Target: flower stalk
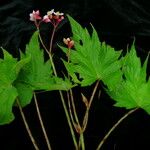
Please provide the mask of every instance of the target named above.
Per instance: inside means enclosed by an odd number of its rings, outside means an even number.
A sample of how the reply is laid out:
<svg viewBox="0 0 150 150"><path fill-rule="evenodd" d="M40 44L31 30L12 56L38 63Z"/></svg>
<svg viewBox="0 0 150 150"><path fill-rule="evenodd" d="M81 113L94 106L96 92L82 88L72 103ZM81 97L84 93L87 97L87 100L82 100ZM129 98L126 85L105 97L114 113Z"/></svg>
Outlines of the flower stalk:
<svg viewBox="0 0 150 150"><path fill-rule="evenodd" d="M134 108L136 109L133 109L128 112L116 122L113 126L107 133L104 137L100 142L97 148L96 149L96 150L100 150L103 145L112 132L119 126L121 122L127 118L127 117L133 113L138 110L138 108Z"/></svg>
<svg viewBox="0 0 150 150"><path fill-rule="evenodd" d="M21 116L23 121L28 134L33 145L35 149L36 150L40 150L34 138L30 129L27 121L21 106L19 101L20 100L16 99L17 104L19 108Z"/></svg>
<svg viewBox="0 0 150 150"><path fill-rule="evenodd" d="M53 27L52 35L51 36L49 50L48 50L43 42L44 41L42 39L39 31L39 38L41 43L43 47L46 51L49 57L52 67L53 71L55 76L57 77L57 72L53 61L52 54L52 49L53 41L56 29L60 22L64 19L63 14L63 13L56 12L55 14L54 10L52 10L46 13L48 14L44 16L42 21L48 23L48 22L52 23ZM69 114L64 98L64 97L61 91L59 89L59 92L62 103L65 113L68 123L72 137L75 148L78 149L78 147L75 134L73 128L73 126L72 126ZM37 29L39 30L39 26Z"/></svg>

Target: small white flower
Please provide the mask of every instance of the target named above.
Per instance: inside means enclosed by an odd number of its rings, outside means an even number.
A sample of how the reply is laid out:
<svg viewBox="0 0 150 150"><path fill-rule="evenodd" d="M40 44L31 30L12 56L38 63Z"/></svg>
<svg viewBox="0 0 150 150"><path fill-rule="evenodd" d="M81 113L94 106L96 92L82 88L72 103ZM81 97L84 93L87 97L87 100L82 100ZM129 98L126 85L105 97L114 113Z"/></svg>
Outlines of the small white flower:
<svg viewBox="0 0 150 150"><path fill-rule="evenodd" d="M53 13L55 14L53 15L59 16L63 16L64 14L65 13L61 13L58 11Z"/></svg>
<svg viewBox="0 0 150 150"><path fill-rule="evenodd" d="M54 14L54 9L52 9L52 10L47 12L48 17L49 16Z"/></svg>
<svg viewBox="0 0 150 150"><path fill-rule="evenodd" d="M30 14L30 19L31 21L35 21L37 19L35 19L33 14L31 12Z"/></svg>

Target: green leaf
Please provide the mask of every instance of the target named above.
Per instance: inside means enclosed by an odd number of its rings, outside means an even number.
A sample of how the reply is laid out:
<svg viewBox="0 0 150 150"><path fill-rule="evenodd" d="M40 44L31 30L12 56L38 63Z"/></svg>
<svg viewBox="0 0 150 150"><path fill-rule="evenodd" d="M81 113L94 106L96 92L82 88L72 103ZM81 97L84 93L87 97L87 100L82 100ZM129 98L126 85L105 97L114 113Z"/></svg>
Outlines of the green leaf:
<svg viewBox="0 0 150 150"><path fill-rule="evenodd" d="M17 65L17 60L10 55L6 50L3 50L4 58L5 59L0 59L0 85L3 85L12 84L13 82L16 78L17 74L15 69L16 63Z"/></svg>
<svg viewBox="0 0 150 150"><path fill-rule="evenodd" d="M29 104L30 104L33 96L33 90L31 86L25 83L17 82L15 82L14 86L16 87L18 94L18 98L21 106L24 107Z"/></svg>
<svg viewBox="0 0 150 150"><path fill-rule="evenodd" d="M53 73L51 66L51 64L49 60L45 62L44 59L44 51L40 49L38 38L38 31L36 31L32 36L30 41L26 48L25 54L21 53L21 59L19 64L17 65L20 66L21 66L21 70L17 79L16 79L14 84L18 91L19 95L18 97L19 97L20 102L23 107L30 103L33 95L33 91L38 90L43 90L47 91L56 90L67 90L71 88L72 87L71 83L66 80L67 79L64 80L60 78L54 76ZM25 64L24 66L24 62L28 62Z"/></svg>
<svg viewBox="0 0 150 150"><path fill-rule="evenodd" d="M118 84L117 88L116 88L112 90L108 90L108 93L116 102L115 106L120 107L124 107L128 109L136 108L141 108L143 109L150 114L150 80L146 81L146 71L147 67L148 57L146 59L143 66L141 64L140 58L137 57L136 51L134 45L131 48L130 52L125 56L123 65L122 69L123 73L122 81Z"/></svg>
<svg viewBox="0 0 150 150"><path fill-rule="evenodd" d="M56 77L54 77L53 72L51 66L51 64L49 60L46 62L44 61L44 57L43 50L40 50L40 48L38 40L38 32L36 31L33 35L29 43L26 48L26 51L25 56L23 53L22 56L23 58L29 56L27 55L31 56L31 61L23 67L20 76L20 80L22 80L32 86L34 90L55 90L55 84L57 84L57 81L58 79L59 81L60 90L67 90L63 88L65 83L64 80L58 78L56 81ZM60 80L62 81L62 89L61 87ZM69 83L66 83L66 87L68 84ZM70 86L66 88L70 88Z"/></svg>
<svg viewBox="0 0 150 150"><path fill-rule="evenodd" d="M63 61L64 64L67 70L75 83L79 83L80 85L80 82L74 72L73 66L67 62Z"/></svg>
<svg viewBox="0 0 150 150"><path fill-rule="evenodd" d="M12 86L8 85L10 86L0 86L0 125L8 124L9 123L14 120L14 116L12 111L12 107L13 107L15 101L18 94L16 89Z"/></svg>
<svg viewBox="0 0 150 150"><path fill-rule="evenodd" d="M31 60L22 70L20 75L22 80L27 83L28 83L32 86L34 90L47 89L47 87L51 81L51 77L52 71L51 66L49 61L48 60L45 64L44 59L43 51L41 50L40 49L38 39L38 32L35 32L32 37L29 43L26 48L26 51L25 56L21 56L23 57L27 57L29 55L31 56Z"/></svg>
<svg viewBox="0 0 150 150"><path fill-rule="evenodd" d="M147 61L148 57L146 60L143 67L141 67L141 63L140 58L137 57L136 52L134 45L131 48L130 53L127 55L126 56L124 60L125 61L124 64L123 70L124 74L127 79L138 87L138 85L142 85L140 84L146 81L146 71Z"/></svg>
<svg viewBox="0 0 150 150"><path fill-rule="evenodd" d="M68 16L71 26L73 35L72 39L74 40L75 44L74 46L75 50L71 50L70 53L70 61L69 63L64 61L65 66L70 75L75 83L81 83L81 86L86 86L90 85L97 80L101 80L108 86L112 88L114 87L117 82L121 79L121 72L120 70L121 66L121 62L118 60L120 56L121 52L122 51L115 51L112 47L108 46L104 43L100 43L96 30L92 27L93 30L91 36L90 34L86 28L82 28L80 24L75 21L72 17ZM68 51L64 48L62 46L60 47L67 56Z"/></svg>
<svg viewBox="0 0 150 150"><path fill-rule="evenodd" d="M67 15L68 18L71 25L72 30L74 37L73 35L74 40L79 42L81 39L85 39L86 38L83 33L84 31L84 30L81 25L74 20L71 16Z"/></svg>
<svg viewBox="0 0 150 150"><path fill-rule="evenodd" d="M4 58L2 59L0 59L0 123L1 125L4 124L10 123L14 118L13 111L12 113L12 108L14 104L16 97L17 99L18 94L16 89L13 85L13 83L16 79L19 71L19 68L22 68L20 67L16 67L18 64L17 60L10 55L7 51L3 49Z"/></svg>
<svg viewBox="0 0 150 150"><path fill-rule="evenodd" d="M24 66L25 64L26 66L27 62L28 64L31 59L31 56L29 54L27 57L23 58L19 61L17 63L15 67L17 75L18 75L20 71Z"/></svg>

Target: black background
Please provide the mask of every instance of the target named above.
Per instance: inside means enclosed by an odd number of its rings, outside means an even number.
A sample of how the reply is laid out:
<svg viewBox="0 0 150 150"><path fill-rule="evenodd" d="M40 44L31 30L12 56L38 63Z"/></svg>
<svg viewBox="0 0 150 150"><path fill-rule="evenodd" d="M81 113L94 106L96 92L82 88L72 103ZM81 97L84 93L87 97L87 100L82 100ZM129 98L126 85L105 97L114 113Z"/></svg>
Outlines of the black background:
<svg viewBox="0 0 150 150"><path fill-rule="evenodd" d="M138 55L143 61L147 55L150 48L149 41L150 43L150 4L149 0L84 0L76 0L68 1L70 0L56 1L58 0L51 1L47 0L43 1L32 0L0 0L0 44L15 56L19 56L19 48L23 50L28 42L35 28L32 22L29 21L29 14L34 10L40 9L42 15L53 8L62 12L70 14L73 17L84 26L89 27L89 23L92 23L99 35L100 40L105 42L118 50L122 49L125 53L128 45L129 47L135 38L136 39L135 43ZM142 110L138 110L124 121L120 125L107 140L103 146L102 150L146 150L150 149L150 116ZM39 94L38 99L45 126L46 127L53 150L74 150L69 130L60 99L57 92L48 92L50 93ZM105 134L120 117L128 111L126 109L113 107L114 102L108 97L102 89L101 99L97 100L98 91L96 94L90 114L89 122L85 136L86 150L94 150L99 142ZM2 126L0 128L0 150L30 150L34 149L28 137L19 113L18 109L14 108L13 110L16 118L11 124ZM34 102L31 103L31 104L23 109L39 146L42 150L46 150L46 148L36 113ZM56 55L56 59L58 67L62 67L57 58L61 54L55 43L61 43L63 37L70 36L70 29L67 21L65 20L56 33L54 46ZM45 24L41 29L43 37L47 43L51 32L51 26ZM84 110L84 105L78 100L76 101L79 116L82 118ZM88 88L82 89L73 89L76 93L76 98L79 99L79 95L80 91L84 91L88 97L92 88ZM148 70L148 76L149 74L149 68Z"/></svg>

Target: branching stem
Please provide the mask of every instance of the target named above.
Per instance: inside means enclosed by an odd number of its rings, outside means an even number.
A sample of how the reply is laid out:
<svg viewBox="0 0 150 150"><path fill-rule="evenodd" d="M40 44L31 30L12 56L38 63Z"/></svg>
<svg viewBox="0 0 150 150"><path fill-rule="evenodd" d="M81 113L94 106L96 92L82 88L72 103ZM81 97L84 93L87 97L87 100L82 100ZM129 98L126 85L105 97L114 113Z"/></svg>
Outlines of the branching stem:
<svg viewBox="0 0 150 150"><path fill-rule="evenodd" d="M99 83L99 81L97 81L94 88L89 101L86 111L84 116L83 123L83 129L82 127L83 132L84 132L87 126L88 120L89 112L92 102L94 98L94 96L98 87Z"/></svg>
<svg viewBox="0 0 150 150"><path fill-rule="evenodd" d="M78 149L78 147L75 134L73 128L72 124L71 123L70 116L69 118L69 113L67 109L67 108L64 98L62 91L59 90L59 92L62 103L65 113L68 123L72 137L75 148ZM56 70L53 60L51 52L52 52L52 47L54 36L56 30L56 26L54 26L52 33L50 42L50 46L49 51L47 49L44 44L42 40L42 38L40 38L41 43L45 49L48 54L52 67L53 71L55 76L57 77L57 73Z"/></svg>

